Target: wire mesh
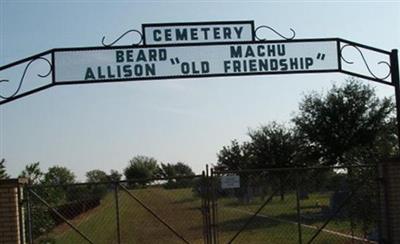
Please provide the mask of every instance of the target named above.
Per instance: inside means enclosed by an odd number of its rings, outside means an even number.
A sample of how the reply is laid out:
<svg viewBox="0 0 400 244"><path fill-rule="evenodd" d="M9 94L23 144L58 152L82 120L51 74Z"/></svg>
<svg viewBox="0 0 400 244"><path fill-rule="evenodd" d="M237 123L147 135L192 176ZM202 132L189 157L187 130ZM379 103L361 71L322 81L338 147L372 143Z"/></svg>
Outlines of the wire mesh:
<svg viewBox="0 0 400 244"><path fill-rule="evenodd" d="M203 233L201 199L200 195L196 188L200 177L194 177L183 180L177 179L159 180L150 184L143 184L140 182L129 182L122 184L119 193L120 210L121 216L125 216L121 220L121 235L122 243L128 243L123 240L130 240L130 243L182 243L186 241L190 243L202 243Z"/></svg>
<svg viewBox="0 0 400 244"><path fill-rule="evenodd" d="M121 182L76 184L70 185L35 186L26 191L25 213L28 240L32 240L32 243L144 243L182 243L182 239L186 240L191 243L203 243L203 221L201 193L199 189L201 182L201 176L188 177L164 180L157 180Z"/></svg>
<svg viewBox="0 0 400 244"><path fill-rule="evenodd" d="M25 216L28 221L25 221L30 228L31 236L27 236L35 243L116 243L116 225L115 202L113 196L113 185L109 183L97 184L83 184L60 186L34 186L25 194L29 194L29 202L26 208L28 212Z"/></svg>
<svg viewBox="0 0 400 244"><path fill-rule="evenodd" d="M295 169L265 169L241 171L220 171L215 173L214 181L218 194L218 226L220 243L351 243L376 243L379 239L378 224L378 213L379 209L376 171L374 167L353 167L341 168L337 167L325 168ZM240 179L240 188L222 188L222 182L228 175L237 175Z"/></svg>
<svg viewBox="0 0 400 244"><path fill-rule="evenodd" d="M26 201L24 206L27 239L34 243L270 243L379 243L379 190L375 167L331 167L329 168L270 169L235 171L221 171L213 172L210 178L206 175L181 178L153 179L138 181L28 187L24 192ZM222 183L231 175L237 175L240 180L240 187L228 187Z"/></svg>

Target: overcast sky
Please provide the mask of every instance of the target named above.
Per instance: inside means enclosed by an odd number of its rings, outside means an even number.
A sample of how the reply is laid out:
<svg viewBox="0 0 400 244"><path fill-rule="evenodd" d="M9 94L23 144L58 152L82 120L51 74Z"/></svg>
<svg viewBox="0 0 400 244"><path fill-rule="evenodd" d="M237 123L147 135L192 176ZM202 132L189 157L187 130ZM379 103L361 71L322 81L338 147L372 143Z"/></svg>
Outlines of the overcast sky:
<svg viewBox="0 0 400 244"><path fill-rule="evenodd" d="M0 158L5 158L8 172L14 177L29 163L40 161L44 170L53 165L66 166L75 172L80 179L84 179L84 173L91 169L114 170L122 171L130 159L136 155L151 156L164 163L186 162L198 173L208 164L216 163L216 153L233 139L248 140L247 132L271 121L288 122L296 113L302 97L311 91L325 91L335 84L340 84L349 76L334 74L318 74L228 77L78 85L55 87L13 102L0 106ZM254 20L256 26L267 25L286 35L290 35L290 27L296 31L296 38L314 38L339 37L387 50L400 48L400 1L199 1L34 1L0 0L0 66L49 49L59 47L101 46L102 36L111 41L129 29L140 29L142 23L249 20ZM377 88L378 96L393 96L393 87L367 82ZM8 72L0 72L0 79L12 77L17 80L22 74L21 69ZM135 37L127 35L119 44L130 44ZM273 32L263 32L270 39L280 39ZM381 67L372 63L371 68L378 73L383 72ZM26 83L34 82L33 75L28 75ZM0 84L0 93L5 91L4 84Z"/></svg>

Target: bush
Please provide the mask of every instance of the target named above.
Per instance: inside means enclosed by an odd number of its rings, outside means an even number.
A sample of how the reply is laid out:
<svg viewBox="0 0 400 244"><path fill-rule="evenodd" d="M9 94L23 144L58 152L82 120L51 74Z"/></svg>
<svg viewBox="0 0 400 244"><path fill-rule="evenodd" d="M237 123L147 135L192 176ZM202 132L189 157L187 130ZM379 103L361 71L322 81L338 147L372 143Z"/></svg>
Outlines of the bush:
<svg viewBox="0 0 400 244"><path fill-rule="evenodd" d="M72 202L65 204L59 206L55 208L63 217L69 220L74 218L81 214L86 212L100 205L100 198L91 198L93 199L89 199L78 201ZM56 225L58 225L64 222L63 220L58 217L55 213L51 212L51 215Z"/></svg>

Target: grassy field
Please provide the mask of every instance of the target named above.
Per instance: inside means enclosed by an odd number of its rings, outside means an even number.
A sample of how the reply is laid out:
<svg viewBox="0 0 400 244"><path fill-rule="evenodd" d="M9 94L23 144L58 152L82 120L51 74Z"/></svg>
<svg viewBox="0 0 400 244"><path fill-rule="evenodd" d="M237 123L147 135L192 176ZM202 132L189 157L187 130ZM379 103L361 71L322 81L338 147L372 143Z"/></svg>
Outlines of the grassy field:
<svg viewBox="0 0 400 244"><path fill-rule="evenodd" d="M187 240L191 243L203 243L203 221L200 209L201 205L201 199L194 196L191 189L180 189L166 190L160 187L155 187L130 191ZM261 211L259 216L235 239L234 243L298 243L298 226L295 222L297 217L295 195L287 194L283 202L277 196ZM121 243L183 243L180 239L125 192L119 190L119 206ZM79 216L71 222L91 240L95 243L117 243L117 221L114 195L110 193L102 201L100 206ZM236 198L221 198L218 202L218 209L219 237L220 243L227 243L239 230L251 215L262 203L261 198L248 204L240 204ZM329 195L311 194L309 199L301 201L302 211L302 241L306 244L316 230L314 226L321 226L325 219L315 217L321 211L316 205L328 205ZM319 235L314 243L357 243L346 237L340 235L340 233L349 234L350 226L349 222L345 220L334 220L326 228L339 233L330 233L324 232ZM60 244L86 243L84 239L68 226L64 224L55 228L35 241L35 243L51 239Z"/></svg>
<svg viewBox="0 0 400 244"><path fill-rule="evenodd" d="M253 243L298 243L299 238L297 220L297 213L296 198L295 194L286 194L285 198L282 202L278 196L273 198L261 211L257 217L249 224L245 231L236 238L234 242L243 243L250 240ZM228 198L218 200L219 220L218 218L221 243L227 243L245 223L247 220L266 200L254 199L250 204L242 204L235 199ZM327 217L320 214L322 206L328 206L329 199L329 195L321 194L310 194L308 199L300 201L301 211L301 224L302 242L307 243L317 231L317 228L323 225ZM358 243L353 241L345 235L351 235L350 221L343 219L334 219L325 227L328 231L320 233L313 243ZM360 229L354 229L354 235L362 237Z"/></svg>

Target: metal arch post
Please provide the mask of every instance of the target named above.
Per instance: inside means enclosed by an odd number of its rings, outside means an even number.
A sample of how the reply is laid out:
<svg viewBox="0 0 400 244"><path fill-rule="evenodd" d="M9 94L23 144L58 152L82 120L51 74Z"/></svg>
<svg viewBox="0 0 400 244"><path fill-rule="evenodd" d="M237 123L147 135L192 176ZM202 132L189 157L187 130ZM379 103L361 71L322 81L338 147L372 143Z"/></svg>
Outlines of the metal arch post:
<svg viewBox="0 0 400 244"><path fill-rule="evenodd" d="M400 156L400 83L399 74L398 53L398 49L392 49L390 56L391 77L391 81L393 84L395 89L396 111L396 121L398 145L398 152L397 156ZM392 240L391 223L389 216L390 216L390 210L388 205L387 192L387 188L386 179L383 177L383 181L385 205L384 207L385 209L384 218L386 219L386 223L383 223L384 226L386 226L387 232L388 243L391 243ZM383 164L383 171L386 172L388 168ZM384 173L385 176L388 173Z"/></svg>
<svg viewBox="0 0 400 244"><path fill-rule="evenodd" d="M396 115L397 121L396 125L397 127L397 131L399 151L400 151L400 85L399 72L398 55L398 51L397 49L393 49L390 54L391 72L391 80L394 86L395 90L396 110Z"/></svg>

